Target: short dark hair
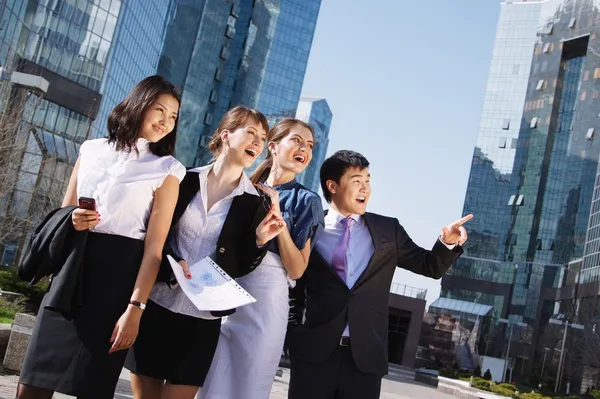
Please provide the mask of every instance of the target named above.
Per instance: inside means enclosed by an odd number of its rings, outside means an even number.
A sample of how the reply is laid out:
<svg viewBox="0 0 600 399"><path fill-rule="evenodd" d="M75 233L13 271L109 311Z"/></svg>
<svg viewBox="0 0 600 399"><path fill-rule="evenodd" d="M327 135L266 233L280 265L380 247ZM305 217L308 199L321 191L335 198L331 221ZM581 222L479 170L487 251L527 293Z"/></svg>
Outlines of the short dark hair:
<svg viewBox="0 0 600 399"><path fill-rule="evenodd" d="M324 161L320 169L320 176L321 186L325 199L329 204L331 201L331 194L327 187L327 181L332 180L339 184L341 178L347 170L347 169L355 167L361 170L369 167L369 161L361 154L357 152L349 150L340 150L335 153Z"/></svg>
<svg viewBox="0 0 600 399"><path fill-rule="evenodd" d="M179 90L172 84L164 78L158 75L154 75L144 79L137 84L122 102L115 107L109 116L107 125L109 137L108 141L115 144L117 150L121 150L130 151L135 148L135 144L140 135L140 131L146 110L153 104L157 97L163 94L167 94L173 96L181 105L181 95ZM177 119L176 121L173 130L156 143L150 143L150 151L157 156L174 155L177 129Z"/></svg>

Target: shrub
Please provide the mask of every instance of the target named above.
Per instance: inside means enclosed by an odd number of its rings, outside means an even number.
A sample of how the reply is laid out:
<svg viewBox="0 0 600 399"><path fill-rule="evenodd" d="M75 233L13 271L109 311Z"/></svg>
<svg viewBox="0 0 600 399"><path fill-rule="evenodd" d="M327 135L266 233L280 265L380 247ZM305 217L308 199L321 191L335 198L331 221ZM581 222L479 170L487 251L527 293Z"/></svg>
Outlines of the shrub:
<svg viewBox="0 0 600 399"><path fill-rule="evenodd" d="M496 394L508 397L512 397L515 392L514 390L508 389L501 385L497 385L495 383L492 387L491 391Z"/></svg>
<svg viewBox="0 0 600 399"><path fill-rule="evenodd" d="M553 399L550 397L544 396L538 393L534 392L529 392L531 393L523 393L517 397L520 399Z"/></svg>
<svg viewBox="0 0 600 399"><path fill-rule="evenodd" d="M48 287L49 282L46 278L35 285L31 286L26 282L22 281L18 276L15 268L10 270L0 270L0 289L7 291L10 291L23 294L26 297L32 312L36 312Z"/></svg>
<svg viewBox="0 0 600 399"><path fill-rule="evenodd" d="M473 378L472 387L481 390L487 391L491 391L492 389L490 386L490 381L480 378Z"/></svg>
<svg viewBox="0 0 600 399"><path fill-rule="evenodd" d="M517 391L517 387L514 385L506 383L500 383L502 384L497 384L497 386L502 388L504 389L511 390L509 391L513 392Z"/></svg>
<svg viewBox="0 0 600 399"><path fill-rule="evenodd" d="M448 367L444 367L446 368L441 369L439 375L443 377L450 378L457 378L457 370Z"/></svg>
<svg viewBox="0 0 600 399"><path fill-rule="evenodd" d="M457 373L457 377L460 379L465 379L470 380L470 379L472 375L471 373L462 371L460 371Z"/></svg>
<svg viewBox="0 0 600 399"><path fill-rule="evenodd" d="M489 369L487 369L484 374L483 377L483 379L490 381L491 381L492 377L491 372Z"/></svg>
<svg viewBox="0 0 600 399"><path fill-rule="evenodd" d="M600 399L600 390L593 390L588 394L591 396L595 399Z"/></svg>
<svg viewBox="0 0 600 399"><path fill-rule="evenodd" d="M481 367L478 365L477 365L474 370L473 375L475 377L481 377Z"/></svg>
<svg viewBox="0 0 600 399"><path fill-rule="evenodd" d="M25 308L24 303L26 299L22 297L12 301L8 299L4 296L0 296L0 323L10 324L14 320L14 316L18 313L23 312Z"/></svg>

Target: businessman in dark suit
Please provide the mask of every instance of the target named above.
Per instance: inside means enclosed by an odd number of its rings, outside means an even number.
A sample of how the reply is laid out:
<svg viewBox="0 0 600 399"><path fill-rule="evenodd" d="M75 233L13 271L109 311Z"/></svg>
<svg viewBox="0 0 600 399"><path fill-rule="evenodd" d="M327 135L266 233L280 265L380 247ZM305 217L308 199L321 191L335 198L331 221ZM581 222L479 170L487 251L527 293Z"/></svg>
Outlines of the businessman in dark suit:
<svg viewBox="0 0 600 399"><path fill-rule="evenodd" d="M396 266L439 280L462 253L462 245L467 239L467 233L462 225L473 216L469 215L443 228L439 238L431 250L423 249L414 243L396 219L366 212L366 207L371 193L370 184L369 163L361 154L351 151L339 151L323 162L320 173L323 193L330 207L325 218L325 230L316 243L307 268L295 291L305 298L295 298L296 306L304 305L304 320L288 331L288 345L291 361L290 399L379 399L382 378L388 371L387 335L388 331L388 300L390 287Z"/></svg>

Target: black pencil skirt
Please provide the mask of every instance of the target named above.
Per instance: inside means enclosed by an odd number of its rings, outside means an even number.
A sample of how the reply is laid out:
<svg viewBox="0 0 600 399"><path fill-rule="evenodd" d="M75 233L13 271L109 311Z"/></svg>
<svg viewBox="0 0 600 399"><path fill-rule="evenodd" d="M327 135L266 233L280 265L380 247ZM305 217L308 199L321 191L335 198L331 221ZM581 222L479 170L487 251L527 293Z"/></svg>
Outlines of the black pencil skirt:
<svg viewBox="0 0 600 399"><path fill-rule="evenodd" d="M44 308L47 295L42 302L21 371L20 383L85 398L112 399L127 352L123 350L109 355L111 336L117 321L126 310L137 277L143 254L143 241L115 235L90 233L87 240L82 270L83 290L83 305L72 312L72 317L67 318L60 312Z"/></svg>
<svg viewBox="0 0 600 399"><path fill-rule="evenodd" d="M212 360L216 350L220 333L221 319L207 320L173 312L149 300L147 307L141 320L139 334L134 344L130 349L124 366L135 374L166 381L174 385L202 386L210 368Z"/></svg>

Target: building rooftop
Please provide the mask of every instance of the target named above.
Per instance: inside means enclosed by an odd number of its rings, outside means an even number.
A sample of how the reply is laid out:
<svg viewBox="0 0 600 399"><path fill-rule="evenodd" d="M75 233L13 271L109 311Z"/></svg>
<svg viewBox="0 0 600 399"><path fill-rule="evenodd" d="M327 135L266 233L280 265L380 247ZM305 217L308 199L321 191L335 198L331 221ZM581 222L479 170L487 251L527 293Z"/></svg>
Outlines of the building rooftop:
<svg viewBox="0 0 600 399"><path fill-rule="evenodd" d="M390 293L403 296L424 300L426 299L427 290L408 286L406 285L396 283L392 283L390 290Z"/></svg>
<svg viewBox="0 0 600 399"><path fill-rule="evenodd" d="M448 311L454 313L479 316L485 316L493 310L493 306L458 300L454 299L440 297L431 304L429 308L429 312L434 312L438 313L441 311Z"/></svg>

